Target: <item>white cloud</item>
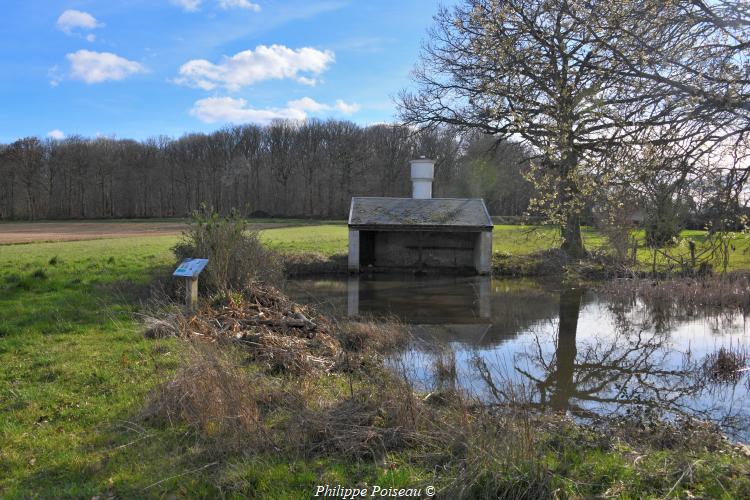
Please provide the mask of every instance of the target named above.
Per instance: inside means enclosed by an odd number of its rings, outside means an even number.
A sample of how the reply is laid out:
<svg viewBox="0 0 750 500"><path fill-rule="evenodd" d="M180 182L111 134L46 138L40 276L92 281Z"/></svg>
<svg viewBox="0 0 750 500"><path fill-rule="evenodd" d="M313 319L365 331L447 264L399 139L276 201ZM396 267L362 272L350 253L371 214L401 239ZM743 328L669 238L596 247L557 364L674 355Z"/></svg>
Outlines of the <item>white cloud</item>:
<svg viewBox="0 0 750 500"><path fill-rule="evenodd" d="M335 103L335 108L342 113L347 115L352 114L360 110L360 106L355 103L347 103L339 99Z"/></svg>
<svg viewBox="0 0 750 500"><path fill-rule="evenodd" d="M228 97L209 97L196 102L190 113L194 116L207 123L223 122L242 123L252 122L257 123L267 123L275 119L305 120L307 114L302 110L290 108L275 108L263 109L247 108L247 100Z"/></svg>
<svg viewBox="0 0 750 500"><path fill-rule="evenodd" d="M267 108L261 109L249 107L247 101L241 98L221 97L210 97L196 101L190 114L207 123L225 122L238 123L268 123L276 119L295 120L305 120L309 114L316 114L324 112L341 112L347 115L360 107L355 104L347 104L340 100L333 106L318 102L311 98L307 97L287 102L286 108Z"/></svg>
<svg viewBox="0 0 750 500"><path fill-rule="evenodd" d="M182 7L186 11L193 12L198 10L203 0L170 0L172 4Z"/></svg>
<svg viewBox="0 0 750 500"><path fill-rule="evenodd" d="M85 37L88 42L94 42L96 39L96 35L92 34L89 34Z"/></svg>
<svg viewBox="0 0 750 500"><path fill-rule="evenodd" d="M48 74L50 78L50 85L54 87L58 86L61 81L63 77L62 76L58 65L55 65L49 69Z"/></svg>
<svg viewBox="0 0 750 500"><path fill-rule="evenodd" d="M310 112L315 113L328 110L330 107L324 104L318 102L309 97L305 97L297 100L289 101L287 104L289 108L297 109L302 111L306 111Z"/></svg>
<svg viewBox="0 0 750 500"><path fill-rule="evenodd" d="M297 82L302 84L311 86L315 86L317 82L317 80L313 78L299 77L296 80Z"/></svg>
<svg viewBox="0 0 750 500"><path fill-rule="evenodd" d="M256 12L260 12L261 8L259 4L253 3L248 0L220 0L219 5L221 8L226 10L236 8L251 10Z"/></svg>
<svg viewBox="0 0 750 500"><path fill-rule="evenodd" d="M65 138L65 134L60 130L59 129L55 129L47 133L47 137L48 137L55 140L61 140Z"/></svg>
<svg viewBox="0 0 750 500"><path fill-rule="evenodd" d="M99 22L90 14L86 12L71 9L63 12L59 17L56 24L60 30L69 35L73 34L75 30L79 29L84 30L90 30L102 27L104 25Z"/></svg>
<svg viewBox="0 0 750 500"><path fill-rule="evenodd" d="M359 105L355 103L348 104L342 100L336 100L333 106L318 102L309 97L305 97L298 100L294 100L287 103L288 107L312 113L319 113L327 111L336 111L347 115L352 114L360 109Z"/></svg>
<svg viewBox="0 0 750 500"><path fill-rule="evenodd" d="M255 12L260 12L261 6L249 0L218 0L218 4L220 8L225 10L234 9L242 9L251 10ZM194 12L198 11L204 0L170 0L171 3L182 8L184 10L188 12Z"/></svg>
<svg viewBox="0 0 750 500"><path fill-rule="evenodd" d="M145 72L145 69L140 63L126 59L115 54L107 52L97 52L85 50L80 50L76 52L67 54L66 57L70 62L71 66L71 78L78 79L90 84L103 82L109 80L121 80L130 75L138 73Z"/></svg>
<svg viewBox="0 0 750 500"><path fill-rule="evenodd" d="M336 60L332 51L322 51L308 47L292 49L282 45L260 46L253 50L248 50L240 52L231 57L225 57L218 65L203 59L191 60L181 66L176 83L208 90L223 87L233 91L263 80L290 78L302 83L309 84L315 81L307 76L300 76L299 73L318 75L327 69Z"/></svg>

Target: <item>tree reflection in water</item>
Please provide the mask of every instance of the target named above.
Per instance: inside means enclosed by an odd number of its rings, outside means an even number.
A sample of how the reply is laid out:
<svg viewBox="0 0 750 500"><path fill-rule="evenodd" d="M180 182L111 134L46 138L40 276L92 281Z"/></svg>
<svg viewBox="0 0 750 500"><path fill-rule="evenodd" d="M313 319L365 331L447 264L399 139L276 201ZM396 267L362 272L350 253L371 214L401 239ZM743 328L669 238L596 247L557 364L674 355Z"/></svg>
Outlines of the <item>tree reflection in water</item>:
<svg viewBox="0 0 750 500"><path fill-rule="evenodd" d="M490 366L486 357L475 355L471 362L491 396L497 403L518 402L519 394L524 394L524 404L543 410L566 412L582 418L647 411L665 416L694 416L713 421L726 429L742 433L748 430L747 408L734 408L730 405L707 406L702 394L718 389L699 376L698 364L687 353L677 365L667 359L674 351L665 346L670 334L648 322L637 324L630 320L632 309L611 310L615 323L614 331L602 336L585 335L585 340L578 339L579 317L585 290L581 288L566 288L559 293L559 315L552 339L544 339L545 333L535 333L532 347L516 355L513 361L513 369L520 377L504 374L494 366Z"/></svg>
<svg viewBox="0 0 750 500"><path fill-rule="evenodd" d="M738 348L750 350L746 319L750 306L743 308L739 295L726 308L714 299L714 307L705 307L689 283L680 285L680 294L641 283L613 282L590 289L560 287L561 283L499 278L382 276L299 281L297 299L309 303L311 296L342 314L377 318L395 316L412 326L413 340L405 351L393 354L393 359L408 369L410 380L426 391L449 382L488 403L526 402L541 410L562 411L581 418L626 413L671 416L691 415L718 423L727 432L750 440L750 370L724 384L704 378L703 360L721 347L730 348L734 339ZM444 377L445 367L455 363L456 380ZM455 361L446 364L445 348L453 349Z"/></svg>

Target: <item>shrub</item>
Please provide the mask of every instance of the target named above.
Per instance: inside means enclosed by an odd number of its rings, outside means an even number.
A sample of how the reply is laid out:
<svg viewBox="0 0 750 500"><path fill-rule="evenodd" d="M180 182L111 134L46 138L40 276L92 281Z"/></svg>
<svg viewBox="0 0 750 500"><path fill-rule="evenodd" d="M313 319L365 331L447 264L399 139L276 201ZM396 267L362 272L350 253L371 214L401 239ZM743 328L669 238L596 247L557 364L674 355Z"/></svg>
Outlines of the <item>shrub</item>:
<svg viewBox="0 0 750 500"><path fill-rule="evenodd" d="M258 237L257 232L250 231L247 222L234 210L229 216L223 216L204 207L201 210L194 212L190 226L183 234L183 239L172 249L180 261L187 258L206 258L210 261L201 276L202 288L210 293L225 293L231 290L241 290L253 281L276 282L282 278L282 267L280 257L274 252L263 246Z"/></svg>

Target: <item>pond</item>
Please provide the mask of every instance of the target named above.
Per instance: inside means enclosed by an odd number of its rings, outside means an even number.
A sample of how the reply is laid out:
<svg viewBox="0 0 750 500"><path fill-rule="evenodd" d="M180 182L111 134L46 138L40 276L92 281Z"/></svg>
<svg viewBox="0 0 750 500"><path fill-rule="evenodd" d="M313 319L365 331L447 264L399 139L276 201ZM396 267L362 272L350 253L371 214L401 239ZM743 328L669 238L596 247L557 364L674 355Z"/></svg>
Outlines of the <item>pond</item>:
<svg viewBox="0 0 750 500"><path fill-rule="evenodd" d="M410 325L414 339L388 362L405 373L420 390L433 391L457 386L489 403L505 403L519 400L543 410L563 411L578 419L624 414L655 418L698 417L717 423L729 436L746 442L750 436L750 369L723 376L712 371L719 351L739 356L745 364L750 350L750 334L746 326L747 316L740 311L681 311L679 305L655 307L631 296L614 294L596 286L572 287L553 282L482 277L423 277L392 275L376 275L290 280L285 290L296 301L313 305L337 317L396 318Z"/></svg>

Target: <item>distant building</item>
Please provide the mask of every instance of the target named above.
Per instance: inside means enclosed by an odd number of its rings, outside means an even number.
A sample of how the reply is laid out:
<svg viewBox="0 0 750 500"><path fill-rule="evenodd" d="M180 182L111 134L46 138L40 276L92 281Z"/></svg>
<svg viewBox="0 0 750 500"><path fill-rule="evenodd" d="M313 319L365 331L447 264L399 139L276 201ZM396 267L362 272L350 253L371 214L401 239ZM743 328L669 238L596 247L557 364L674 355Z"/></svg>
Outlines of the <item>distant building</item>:
<svg viewBox="0 0 750 500"><path fill-rule="evenodd" d="M352 197L349 219L349 256L348 265L350 272L358 272L364 269L420 270L433 268L471 271L480 274L491 274L492 238L493 224L483 199L432 199L432 184L434 176L434 161L423 157L410 162L413 187L413 198Z"/></svg>

